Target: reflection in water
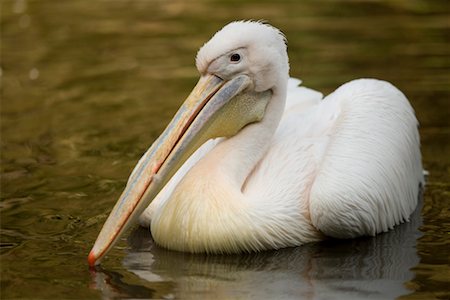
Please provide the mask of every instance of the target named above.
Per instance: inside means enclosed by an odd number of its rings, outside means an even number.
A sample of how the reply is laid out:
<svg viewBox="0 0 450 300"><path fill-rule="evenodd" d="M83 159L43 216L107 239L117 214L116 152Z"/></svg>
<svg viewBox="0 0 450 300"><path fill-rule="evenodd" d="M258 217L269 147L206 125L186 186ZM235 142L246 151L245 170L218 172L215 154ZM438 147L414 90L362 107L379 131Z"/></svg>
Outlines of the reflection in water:
<svg viewBox="0 0 450 300"><path fill-rule="evenodd" d="M133 297L142 298L153 298L154 291L145 287L136 285L128 284L123 281L123 275L117 272L104 270L102 267L99 266L94 269L90 270L92 278L91 288L99 290L102 292L103 298L107 299L111 299L123 297L127 297L129 295L133 295Z"/></svg>
<svg viewBox="0 0 450 300"><path fill-rule="evenodd" d="M173 297L202 298L253 298L264 293L272 295L283 290L287 299L296 290L308 291L311 297L325 297L325 286L338 295L356 278L360 285L375 286L368 278L394 282L396 295L406 292L398 278L410 278L409 268L417 259L414 248L416 229L409 223L376 238L344 242L332 241L293 249L239 257L206 257L167 252L153 246L137 232L134 238L142 244L134 246L125 261L128 272L122 266L123 251L117 248L108 255L108 269L94 273L95 283L87 269L86 256L110 210L125 185L127 176L144 151L162 130L198 78L193 59L199 46L224 24L237 19L265 19L283 30L288 37L292 76L302 78L307 86L328 93L342 83L358 77L375 77L394 82L411 100L420 123L424 167L430 171L424 202L422 233L417 245L420 262L413 270L416 277L406 284L416 292L405 299L450 299L449 272L450 119L449 24L449 0L379 1L320 0L290 1L182 1L47 1L3 0L0 9L1 43L0 80L0 299L75 299L120 298ZM401 267L394 259L399 256L403 259ZM310 277L310 286L302 285ZM289 277L285 285L281 276ZM227 285L233 290L223 291Z"/></svg>
<svg viewBox="0 0 450 300"><path fill-rule="evenodd" d="M242 255L196 255L166 250L155 245L151 239L148 230L141 228L135 230L129 238L131 249L123 262L126 269L150 283L173 282L175 287L170 294L164 295L169 298L192 299L206 298L211 299L228 299L232 298L271 299L291 298L318 299L393 299L409 292L403 284L414 277L410 269L418 264L419 260L416 250L416 241L421 235L418 229L421 224L420 206L412 216L410 222L401 225L389 232L373 238L363 238L352 240L332 240L300 247ZM127 284L120 279L120 275L105 270L99 269L94 278L93 287L101 290L106 299L118 295L139 298L143 296L141 288ZM106 276L109 280L102 280Z"/></svg>

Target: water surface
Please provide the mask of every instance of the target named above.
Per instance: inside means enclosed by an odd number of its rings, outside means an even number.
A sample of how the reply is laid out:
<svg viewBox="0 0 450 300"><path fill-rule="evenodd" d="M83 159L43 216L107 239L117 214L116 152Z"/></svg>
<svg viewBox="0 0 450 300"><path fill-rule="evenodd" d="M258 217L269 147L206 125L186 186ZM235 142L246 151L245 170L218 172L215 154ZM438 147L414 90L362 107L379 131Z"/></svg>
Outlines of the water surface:
<svg viewBox="0 0 450 300"><path fill-rule="evenodd" d="M1 221L1 298L72 299L146 298L287 299L291 298L324 299L341 296L346 299L368 298L373 299L442 299L449 298L449 253L450 145L449 6L446 1L192 1L46 1L4 0L1 4ZM101 269L93 273L87 269L86 257L106 217L119 195L134 164L165 126L197 80L194 59L197 49L217 30L231 20L250 19L267 19L287 35L292 75L303 79L305 85L327 93L346 81L361 77L374 77L389 80L404 91L413 104L420 123L424 166L430 173L423 199L423 205L407 223L386 234L349 241L328 241L296 248L238 256L209 256L182 254L161 249L152 243L146 230L136 230L108 255Z"/></svg>

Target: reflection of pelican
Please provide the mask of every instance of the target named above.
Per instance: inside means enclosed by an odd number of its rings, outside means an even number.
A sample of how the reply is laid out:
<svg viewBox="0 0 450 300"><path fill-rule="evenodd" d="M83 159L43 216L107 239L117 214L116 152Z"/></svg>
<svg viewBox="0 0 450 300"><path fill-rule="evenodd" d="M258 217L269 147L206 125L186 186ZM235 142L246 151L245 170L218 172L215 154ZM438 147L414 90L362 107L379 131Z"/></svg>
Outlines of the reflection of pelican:
<svg viewBox="0 0 450 300"><path fill-rule="evenodd" d="M289 67L284 36L271 26L255 22L234 22L225 27L200 49L196 62L202 77L167 128L142 158L130 177L125 190L106 222L89 256L90 265L97 263L133 220L157 197L140 219L150 225L155 242L165 247L182 251L215 253L249 251L294 246L322 239L324 235L341 238L349 238L386 231L409 217L416 206L419 186L423 179L416 118L410 104L401 92L388 83L376 80L358 80L345 84L323 100L321 94L302 87L288 76Z"/></svg>
<svg viewBox="0 0 450 300"><path fill-rule="evenodd" d="M145 229L134 230L128 239L131 248L122 262L126 270L119 270L123 275L97 268L92 287L101 291L105 298L112 298L111 290L123 297L132 298L144 297L149 298L204 299L347 299L394 299L409 292L404 283L415 277L411 269L419 263L416 247L416 240L420 235L418 228L421 224L419 207L411 217L411 222L402 225L390 232L373 238L363 238L345 241L331 240L321 243L313 243L300 247L243 255L215 255L187 254L155 247ZM120 276L126 275L127 280L120 280ZM111 278L105 281L105 275ZM134 279L132 273L138 277Z"/></svg>

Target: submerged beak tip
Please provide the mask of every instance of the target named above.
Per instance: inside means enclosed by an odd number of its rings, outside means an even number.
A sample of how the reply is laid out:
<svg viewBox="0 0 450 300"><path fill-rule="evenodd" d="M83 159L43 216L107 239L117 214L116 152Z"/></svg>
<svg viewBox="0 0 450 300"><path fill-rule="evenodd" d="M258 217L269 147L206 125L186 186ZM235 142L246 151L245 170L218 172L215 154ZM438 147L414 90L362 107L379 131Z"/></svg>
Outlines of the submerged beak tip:
<svg viewBox="0 0 450 300"><path fill-rule="evenodd" d="M97 263L97 258L93 250L91 250L88 256L88 263L90 267L95 267L95 266Z"/></svg>

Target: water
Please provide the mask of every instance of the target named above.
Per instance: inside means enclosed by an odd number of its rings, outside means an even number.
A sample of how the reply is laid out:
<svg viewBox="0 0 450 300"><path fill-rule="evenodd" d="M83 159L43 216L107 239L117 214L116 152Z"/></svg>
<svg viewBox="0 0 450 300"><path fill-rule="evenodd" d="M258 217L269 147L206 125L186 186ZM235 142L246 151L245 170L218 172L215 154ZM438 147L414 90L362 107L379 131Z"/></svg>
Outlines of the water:
<svg viewBox="0 0 450 300"><path fill-rule="evenodd" d="M44 1L6 0L1 2L1 249L1 298L59 299L136 298L228 299L241 298L369 299L440 299L449 298L449 253L450 145L449 6L446 1L221 1ZM305 85L328 93L344 82L357 77L375 77L389 80L402 89L411 101L420 120L424 166L430 173L423 199L423 208L415 213L411 221L386 234L349 241L330 241L284 250L237 256L207 256L176 253L159 248L152 243L146 230L135 230L114 249L97 272L89 272L86 257L107 215L119 195L134 164L161 131L195 83L198 76L193 63L196 51L214 32L232 19L267 19L284 31L289 41L291 76L303 78Z"/></svg>

